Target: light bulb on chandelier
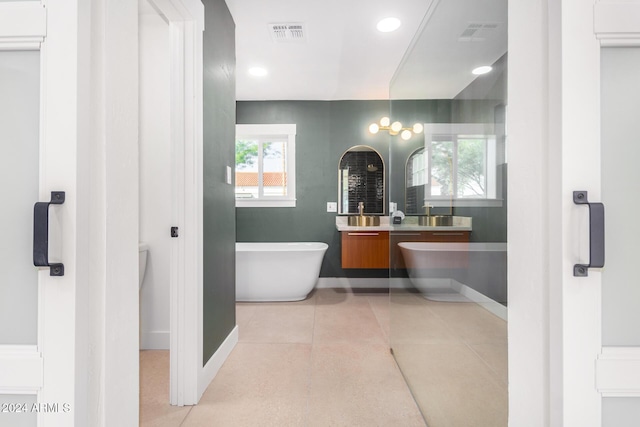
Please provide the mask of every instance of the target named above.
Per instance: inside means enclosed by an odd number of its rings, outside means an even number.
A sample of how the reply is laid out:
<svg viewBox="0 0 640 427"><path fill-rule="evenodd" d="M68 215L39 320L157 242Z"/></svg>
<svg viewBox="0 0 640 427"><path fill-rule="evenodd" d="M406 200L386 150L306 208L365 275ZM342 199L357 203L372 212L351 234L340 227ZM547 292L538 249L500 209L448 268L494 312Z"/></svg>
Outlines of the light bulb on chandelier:
<svg viewBox="0 0 640 427"><path fill-rule="evenodd" d="M389 132L389 134L393 136L400 135L402 140L408 140L415 134L423 133L424 126L420 123L416 123L411 127L404 128L401 122L397 121L391 123L390 118L385 116L380 119L378 123L371 123L368 129L371 134L377 134L381 130L385 130Z"/></svg>

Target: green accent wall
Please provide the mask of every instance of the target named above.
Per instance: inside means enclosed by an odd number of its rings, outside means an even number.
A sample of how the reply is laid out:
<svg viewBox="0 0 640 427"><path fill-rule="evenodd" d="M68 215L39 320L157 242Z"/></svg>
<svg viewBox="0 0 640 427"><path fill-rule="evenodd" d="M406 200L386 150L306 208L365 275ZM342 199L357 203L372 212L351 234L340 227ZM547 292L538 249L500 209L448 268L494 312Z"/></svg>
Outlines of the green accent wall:
<svg viewBox="0 0 640 427"><path fill-rule="evenodd" d="M203 254L204 258L203 311L203 361L205 365L235 326L235 210L234 187L225 182L226 166L234 167L235 155L235 25L224 0L204 0L205 18L203 69L204 101L203 109L204 119L203 175L204 183L203 219L204 231Z"/></svg>
<svg viewBox="0 0 640 427"><path fill-rule="evenodd" d="M296 142L296 190L297 202L295 208L236 208L236 219L237 241L242 242L311 241L326 242L329 246L320 271L320 277L388 277L387 270L342 270L340 257L340 237L335 227L336 213L326 213L326 203L338 201L338 163L343 153L354 145L368 145L379 151L388 165L388 135L368 135L367 128L371 121L388 114L389 101L239 101L237 105L237 124L250 124L295 123L297 127Z"/></svg>
<svg viewBox="0 0 640 427"><path fill-rule="evenodd" d="M296 208L236 208L236 233L238 242L316 241L329 243L320 273L320 277L388 277L388 270L345 270L341 268L340 247L340 236L335 227L336 213L326 213L326 202L338 200L338 162L345 151L356 145L368 145L379 151L385 163L386 184L385 209L388 209L388 200L398 203L399 209L404 210L404 175L406 159L422 142L419 138L404 143L398 138L393 138L394 148L389 155L389 135L384 132L372 136L368 132L368 125L389 113L389 101L237 101L237 124L252 124L295 123L297 127L296 144L296 162L297 204ZM393 100L393 117L405 123L450 123L461 102L467 104L474 101L436 100ZM473 241L506 241L506 209L494 208L457 208L456 215L472 216L474 221ZM486 101L477 101L484 104L472 107L476 121L494 121L493 103L489 106Z"/></svg>
<svg viewBox="0 0 640 427"><path fill-rule="evenodd" d="M424 142L423 138L415 137L408 141L390 137L385 131L372 136L368 131L368 125L386 115L407 125L415 123L490 123L504 125L504 106L506 102L506 55L494 64L495 73L484 79L477 79L452 100L398 100L300 101L237 101L236 124L296 124L296 166L297 204L295 208L236 208L236 235L239 242L316 241L329 244L320 273L320 277L388 277L388 270L341 269L340 236L335 226L336 213L326 213L326 203L338 201L338 163L344 152L354 145L370 145L382 155L385 165L385 213L388 214L389 201L398 203L398 209L404 210L405 198L405 164L410 154ZM498 166L498 179L502 181L503 207L455 208L454 214L473 217L473 230L471 240L477 242L506 242L506 196L507 174L506 163ZM448 208L433 209L434 214L448 212Z"/></svg>

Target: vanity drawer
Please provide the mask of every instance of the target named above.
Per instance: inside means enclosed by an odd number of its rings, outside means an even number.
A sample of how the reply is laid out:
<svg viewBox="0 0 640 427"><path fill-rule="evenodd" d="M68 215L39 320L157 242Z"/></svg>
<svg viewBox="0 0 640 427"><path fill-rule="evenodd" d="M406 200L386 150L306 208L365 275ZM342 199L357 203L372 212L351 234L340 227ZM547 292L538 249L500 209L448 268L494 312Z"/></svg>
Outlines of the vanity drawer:
<svg viewBox="0 0 640 427"><path fill-rule="evenodd" d="M342 255L342 268L347 269L353 268L368 269L385 269L389 268L389 231L365 231L349 232L341 231Z"/></svg>
<svg viewBox="0 0 640 427"><path fill-rule="evenodd" d="M421 236L421 241L428 242L469 242L470 231L449 231L443 230L445 231L424 231L420 232Z"/></svg>

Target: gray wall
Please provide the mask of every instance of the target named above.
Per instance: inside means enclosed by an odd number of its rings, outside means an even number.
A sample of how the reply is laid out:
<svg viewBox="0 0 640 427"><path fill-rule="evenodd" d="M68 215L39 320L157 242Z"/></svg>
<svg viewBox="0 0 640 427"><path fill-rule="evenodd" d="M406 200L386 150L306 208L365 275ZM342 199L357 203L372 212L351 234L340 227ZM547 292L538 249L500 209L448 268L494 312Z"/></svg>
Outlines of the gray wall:
<svg viewBox="0 0 640 427"><path fill-rule="evenodd" d="M326 202L337 201L338 193L337 172L339 159L346 150L355 145L366 144L378 150L388 166L388 134L370 135L367 130L369 124L388 113L388 101L245 101L237 103L237 124L295 123L297 127L296 144L296 164L297 202L295 208L236 208L237 241L241 242L252 241L316 241L329 243L329 247L322 265L320 277L388 277L387 270L342 270L340 257L340 237L335 227L336 213L326 213Z"/></svg>
<svg viewBox="0 0 640 427"><path fill-rule="evenodd" d="M297 127L296 145L297 203L296 208L236 208L237 241L321 241L329 244L320 273L320 277L388 277L387 270L342 270L340 256L340 236L335 227L335 213L326 213L326 201L337 201L337 171L339 159L346 150L355 145L363 144L371 146L380 152L385 162L387 180L385 208L390 200L398 203L401 210L404 205L404 170L407 156L423 142L419 137L405 143L394 137L394 148L389 155L389 136L383 132L371 136L366 129L370 123L389 113L389 101L238 101L237 106L237 124L295 123ZM454 101L448 100L393 101L393 117L405 123L449 123L452 119ZM499 217L496 208L470 208L455 213L474 216L473 241L506 241L506 217Z"/></svg>
<svg viewBox="0 0 640 427"><path fill-rule="evenodd" d="M224 0L204 0L205 18L203 72L204 94L204 146L203 150L204 196L204 276L203 305L204 317L203 360L205 365L235 326L235 203L233 186L225 183L226 166L235 166L235 25Z"/></svg>
<svg viewBox="0 0 640 427"><path fill-rule="evenodd" d="M504 123L504 104L506 100L506 55L494 64L495 73L484 79L477 79L454 100L405 100L381 101L237 101L237 124L295 123L297 127L296 146L297 207L293 208L236 208L237 241L321 241L329 244L320 273L320 277L388 277L388 270L342 270L340 255L340 236L335 227L335 213L326 213L326 201L337 201L337 172L339 159L346 150L355 145L368 145L378 150L384 158L386 179L385 212L389 201L396 202L400 210L404 210L405 192L405 164L410 153L425 143L423 138L415 137L408 141L392 138L385 131L373 136L368 133L368 125L386 115L405 124L422 123ZM506 201L502 208L456 208L454 214L473 217L472 242L506 242ZM506 199L506 163L499 166L498 172L502 177L503 195ZM480 100L465 99L473 96L487 97ZM393 145L389 151L390 141Z"/></svg>

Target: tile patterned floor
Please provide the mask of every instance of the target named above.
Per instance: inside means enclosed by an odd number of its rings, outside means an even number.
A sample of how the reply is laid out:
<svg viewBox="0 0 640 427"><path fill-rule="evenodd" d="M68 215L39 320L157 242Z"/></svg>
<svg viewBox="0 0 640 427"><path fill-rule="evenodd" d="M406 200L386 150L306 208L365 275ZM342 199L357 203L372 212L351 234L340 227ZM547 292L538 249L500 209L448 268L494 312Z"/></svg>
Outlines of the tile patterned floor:
<svg viewBox="0 0 640 427"><path fill-rule="evenodd" d="M236 310L240 341L198 404L192 407L172 407L168 405L168 353L160 351L141 351L141 426L234 426L322 427L329 426L425 426L423 419L389 350L389 297L387 293L355 293L341 290L321 289L314 292L308 300L292 303L238 303ZM491 347L482 350L490 353Z"/></svg>

